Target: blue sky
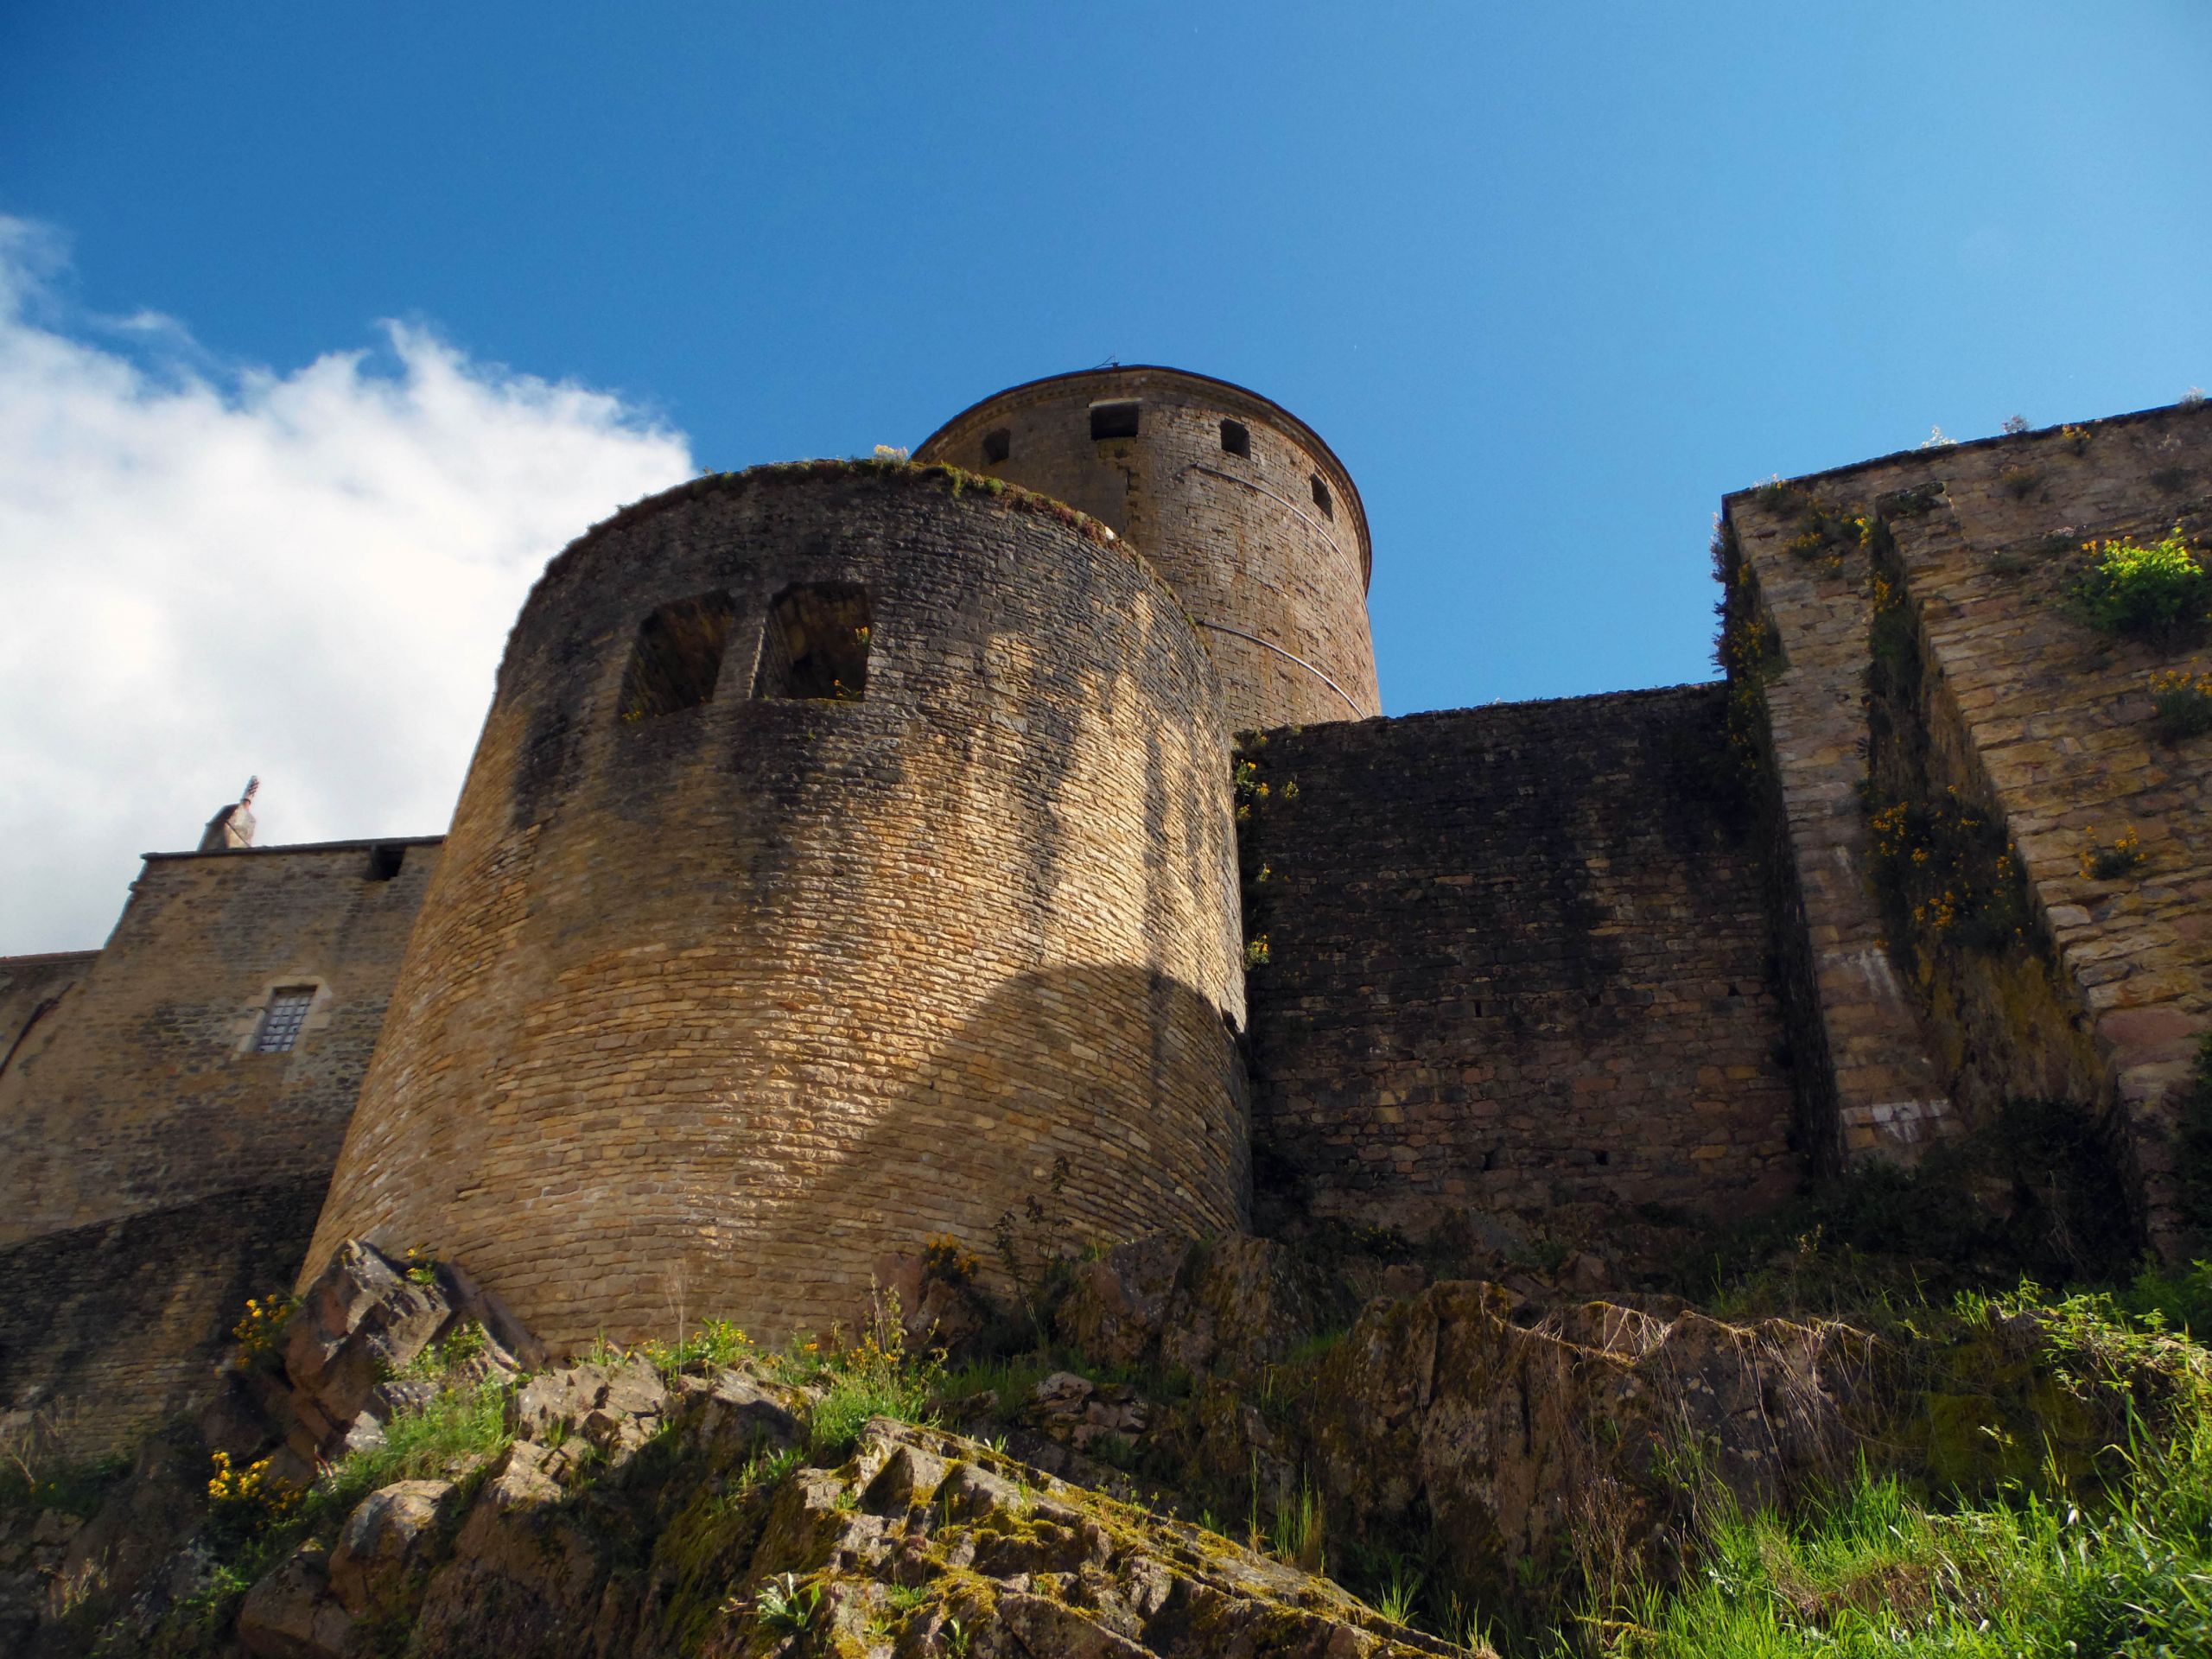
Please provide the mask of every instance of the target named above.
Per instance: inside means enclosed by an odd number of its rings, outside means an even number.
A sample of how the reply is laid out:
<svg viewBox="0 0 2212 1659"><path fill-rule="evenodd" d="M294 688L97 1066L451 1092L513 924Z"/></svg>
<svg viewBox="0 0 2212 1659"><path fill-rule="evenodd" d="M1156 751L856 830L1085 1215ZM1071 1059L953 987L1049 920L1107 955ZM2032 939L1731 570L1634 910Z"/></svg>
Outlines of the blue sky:
<svg viewBox="0 0 2212 1659"><path fill-rule="evenodd" d="M2166 403L2212 379L2212 5L2159 3L1315 6L66 6L29 0L0 11L0 213L37 228L43 264L22 310L44 333L235 406L334 353L364 352L353 395L371 402L410 372L378 320L410 322L486 385L505 373L613 394L618 443L656 433L712 467L911 442L998 386L1106 359L1169 362L1250 385L1323 432L1359 480L1376 535L1371 609L1389 712L1672 683L1711 674L1707 533L1720 493L1751 481L1992 430L2015 411L2040 424ZM385 645L366 626L352 644L372 665Z"/></svg>

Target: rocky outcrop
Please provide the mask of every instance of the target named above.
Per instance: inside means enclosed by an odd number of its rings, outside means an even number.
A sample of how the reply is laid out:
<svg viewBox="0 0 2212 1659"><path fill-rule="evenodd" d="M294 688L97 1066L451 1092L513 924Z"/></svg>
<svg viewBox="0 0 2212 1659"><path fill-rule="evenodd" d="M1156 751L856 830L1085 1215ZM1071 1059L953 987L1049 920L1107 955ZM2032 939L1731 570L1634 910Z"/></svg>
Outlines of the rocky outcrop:
<svg viewBox="0 0 2212 1659"><path fill-rule="evenodd" d="M1071 1285L1055 1307L1054 1325L1062 1340L1103 1365L1200 1374L1211 1371L1241 1373L1284 1358L1313 1330L1318 1316L1306 1274L1281 1244L1247 1235L1229 1235L1198 1243L1166 1236L1137 1241L1071 1267Z"/></svg>
<svg viewBox="0 0 2212 1659"><path fill-rule="evenodd" d="M1844 1325L1771 1321L1738 1328L1690 1313L1669 1320L1603 1304L1586 1304L1527 1330L1511 1322L1511 1298L1488 1284L1446 1281L1409 1300L1372 1306L1320 1367L1306 1427L1317 1480L1356 1536L1420 1536L1440 1551L1461 1584L1497 1593L1535 1574L1549 1583L1668 1572L1671 1529L1697 1497L1721 1490L1747 1510L1777 1503L1816 1474L1845 1468L1854 1441L1846 1418L1868 1374L1870 1339Z"/></svg>
<svg viewBox="0 0 2212 1659"><path fill-rule="evenodd" d="M729 1572L710 1604L685 1607L685 1556L704 1541L662 1535L639 1577L625 1578L614 1562L619 1551L546 1472L541 1449L522 1442L478 1496L447 1562L429 1582L410 1651L428 1659L486 1652L640 1654L664 1652L672 1624L689 1621L709 1659L767 1652L906 1659L957 1651L981 1659L1237 1655L1372 1659L1463 1651L1389 1622L1331 1584L1192 1527L1073 1486L956 1434L878 1419L868 1424L855 1456L836 1469L798 1468L750 1503L731 1504Z"/></svg>
<svg viewBox="0 0 2212 1659"><path fill-rule="evenodd" d="M1941 1472L1929 1423L2059 1457L2107 1443L2167 1392L2202 1386L2202 1355L2106 1378L2102 1408L2068 1376L2063 1333L2024 1315L1955 1317L1944 1338L1876 1339L1832 1321L1726 1324L1652 1298L1654 1311L1458 1280L1371 1300L1345 1332L1315 1333L1317 1299L1295 1257L1260 1240L1134 1245L1070 1268L1053 1319L1103 1354L1017 1359L964 1392L901 1357L889 1323L838 1360L728 1348L719 1363L614 1354L521 1372L526 1332L480 1335L464 1278L349 1249L320 1282L277 1363L239 1372L230 1411L205 1420L245 1458L296 1459L300 1435L342 1456L305 1511L247 1533L180 1500L207 1482L204 1447L152 1446L96 1517L0 1516L0 1581L47 1599L1 1630L24 1653L86 1652L88 1589L127 1604L105 1624L110 1649L363 1659L401 1643L421 1659L486 1653L626 1659L666 1654L872 1656L1390 1655L1457 1650L1385 1619L1323 1575L1340 1572L1374 1589L1420 1580L1419 1617L1443 1629L1512 1607L1541 1620L1624 1583L1676 1576L1713 1503L1786 1507L1863 1454ZM939 1427L873 1419L854 1438L855 1402L889 1397L938 1414ZM1236 1517L1240 1544L1217 1531L1211 1514Z"/></svg>
<svg viewBox="0 0 2212 1659"><path fill-rule="evenodd" d="M721 1659L766 1653L912 1659L956 1651L980 1659L1040 1659L1044 1656L1375 1659L1465 1651L1387 1620L1325 1580L1268 1559L1209 1531L1103 1496L951 1433L878 1419L868 1424L854 1455L835 1469L759 1460L765 1446L745 1399L759 1385L733 1371L675 1397L651 1437L640 1418L600 1401L614 1464L597 1471L562 1456L566 1447L518 1439L456 1511L450 1482L404 1482L371 1494L343 1521L335 1547L305 1541L251 1589L238 1618L240 1646L264 1659L360 1659L378 1630L403 1630L417 1659L470 1659L474 1655L644 1656L681 1650ZM555 1373L571 1396L593 1390L594 1379ZM654 1443L671 1448L653 1468L640 1453Z"/></svg>

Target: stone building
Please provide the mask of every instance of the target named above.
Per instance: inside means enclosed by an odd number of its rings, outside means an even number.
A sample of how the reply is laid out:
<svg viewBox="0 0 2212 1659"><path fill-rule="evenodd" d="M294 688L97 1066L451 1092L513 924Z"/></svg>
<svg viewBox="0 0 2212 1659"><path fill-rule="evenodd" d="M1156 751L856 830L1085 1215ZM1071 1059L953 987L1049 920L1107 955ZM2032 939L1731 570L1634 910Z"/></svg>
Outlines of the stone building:
<svg viewBox="0 0 2212 1659"><path fill-rule="evenodd" d="M1116 367L1017 386L956 416L906 462L810 462L703 478L620 511L552 561L517 623L449 834L422 840L257 847L247 800L217 813L195 852L152 855L104 949L0 961L0 1407L76 1412L85 1440L112 1440L189 1403L245 1297L298 1280L346 1236L454 1255L556 1344L633 1336L714 1313L766 1336L851 1317L881 1255L942 1234L987 1250L995 1221L1047 1189L1072 1238L1344 1224L1421 1236L1575 1205L1741 1215L1854 1160L1910 1160L2029 1099L2063 1103L2125 1169L2139 1236L2171 1252L2192 1243L2176 1118L2212 1007L2203 739L2159 734L2150 677L2190 664L2186 639L2119 639L2086 626L2065 601L2091 539L2212 535L2212 413L2192 405L1901 455L1726 497L1718 539L1726 683L1383 719L1364 604L1372 552L1353 479L1304 423L1255 393L1178 370Z"/></svg>

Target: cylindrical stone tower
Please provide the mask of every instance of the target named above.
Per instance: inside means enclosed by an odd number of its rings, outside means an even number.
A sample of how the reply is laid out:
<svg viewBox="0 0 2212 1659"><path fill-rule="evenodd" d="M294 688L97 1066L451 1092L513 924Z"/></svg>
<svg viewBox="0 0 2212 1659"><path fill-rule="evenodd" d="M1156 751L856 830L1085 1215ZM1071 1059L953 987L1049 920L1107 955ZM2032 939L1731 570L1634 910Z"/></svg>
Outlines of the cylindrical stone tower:
<svg viewBox="0 0 2212 1659"><path fill-rule="evenodd" d="M306 1271L348 1236L435 1249L467 1266L552 1344L671 1332L677 1315L729 1317L768 1337L855 1317L877 1255L948 1232L987 1254L994 1222L1067 1167L1058 1209L1077 1240L1237 1226L1248 1187L1239 918L1224 731L1213 671L1172 594L1126 545L1051 501L980 490L937 469L817 462L703 480L624 511L556 558L525 605L332 1184Z"/></svg>
<svg viewBox="0 0 2212 1659"><path fill-rule="evenodd" d="M1161 367L1124 367L1059 375L1013 388L974 405L925 441L916 457L979 471L1052 495L1104 521L1133 542L1175 590L1217 664L1231 729L1364 718L1381 713L1365 596L1372 558L1363 506L1348 472L1311 428L1267 398L1221 380Z"/></svg>

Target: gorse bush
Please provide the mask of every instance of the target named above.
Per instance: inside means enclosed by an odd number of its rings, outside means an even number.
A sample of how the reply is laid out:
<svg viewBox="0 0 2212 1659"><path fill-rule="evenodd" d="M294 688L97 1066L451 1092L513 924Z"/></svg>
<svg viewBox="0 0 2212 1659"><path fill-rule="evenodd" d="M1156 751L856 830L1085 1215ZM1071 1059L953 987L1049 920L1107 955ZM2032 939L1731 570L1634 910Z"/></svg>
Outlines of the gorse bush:
<svg viewBox="0 0 2212 1659"><path fill-rule="evenodd" d="M244 1313L231 1332L238 1347L237 1363L243 1369L250 1369L275 1354L283 1341L291 1320L300 1306L298 1298L287 1294L273 1294L265 1299L249 1298Z"/></svg>
<svg viewBox="0 0 2212 1659"><path fill-rule="evenodd" d="M2080 855L2080 873L2084 879L2103 881L2119 880L2135 872L2145 863L2146 856L2141 849L2139 833L2131 826L2109 843L2094 842Z"/></svg>
<svg viewBox="0 0 2212 1659"><path fill-rule="evenodd" d="M2172 670L2153 674L2147 687L2153 702L2153 721L2160 734L2171 742L2212 731L2212 673Z"/></svg>
<svg viewBox="0 0 2212 1659"><path fill-rule="evenodd" d="M2074 604L2085 620L2100 630L2126 635L2168 637L2201 623L2212 602L2212 581L2189 547L2178 525L2169 536L2147 546L2122 539L2089 543L2083 547L2091 562L2073 590Z"/></svg>
<svg viewBox="0 0 2212 1659"><path fill-rule="evenodd" d="M1931 799L1897 801L1878 806L1871 815L1875 872L1878 884L1899 915L1917 933L1985 950L2009 949L2025 944L2029 914L2018 863L2000 823L1991 814L1961 800L1954 789Z"/></svg>
<svg viewBox="0 0 2212 1659"><path fill-rule="evenodd" d="M283 1522L301 1507L307 1494L270 1473L270 1459L264 1458L242 1469L235 1468L228 1453L219 1449L213 1453L211 1476L207 1487L211 1513L219 1525L238 1532L258 1533Z"/></svg>

